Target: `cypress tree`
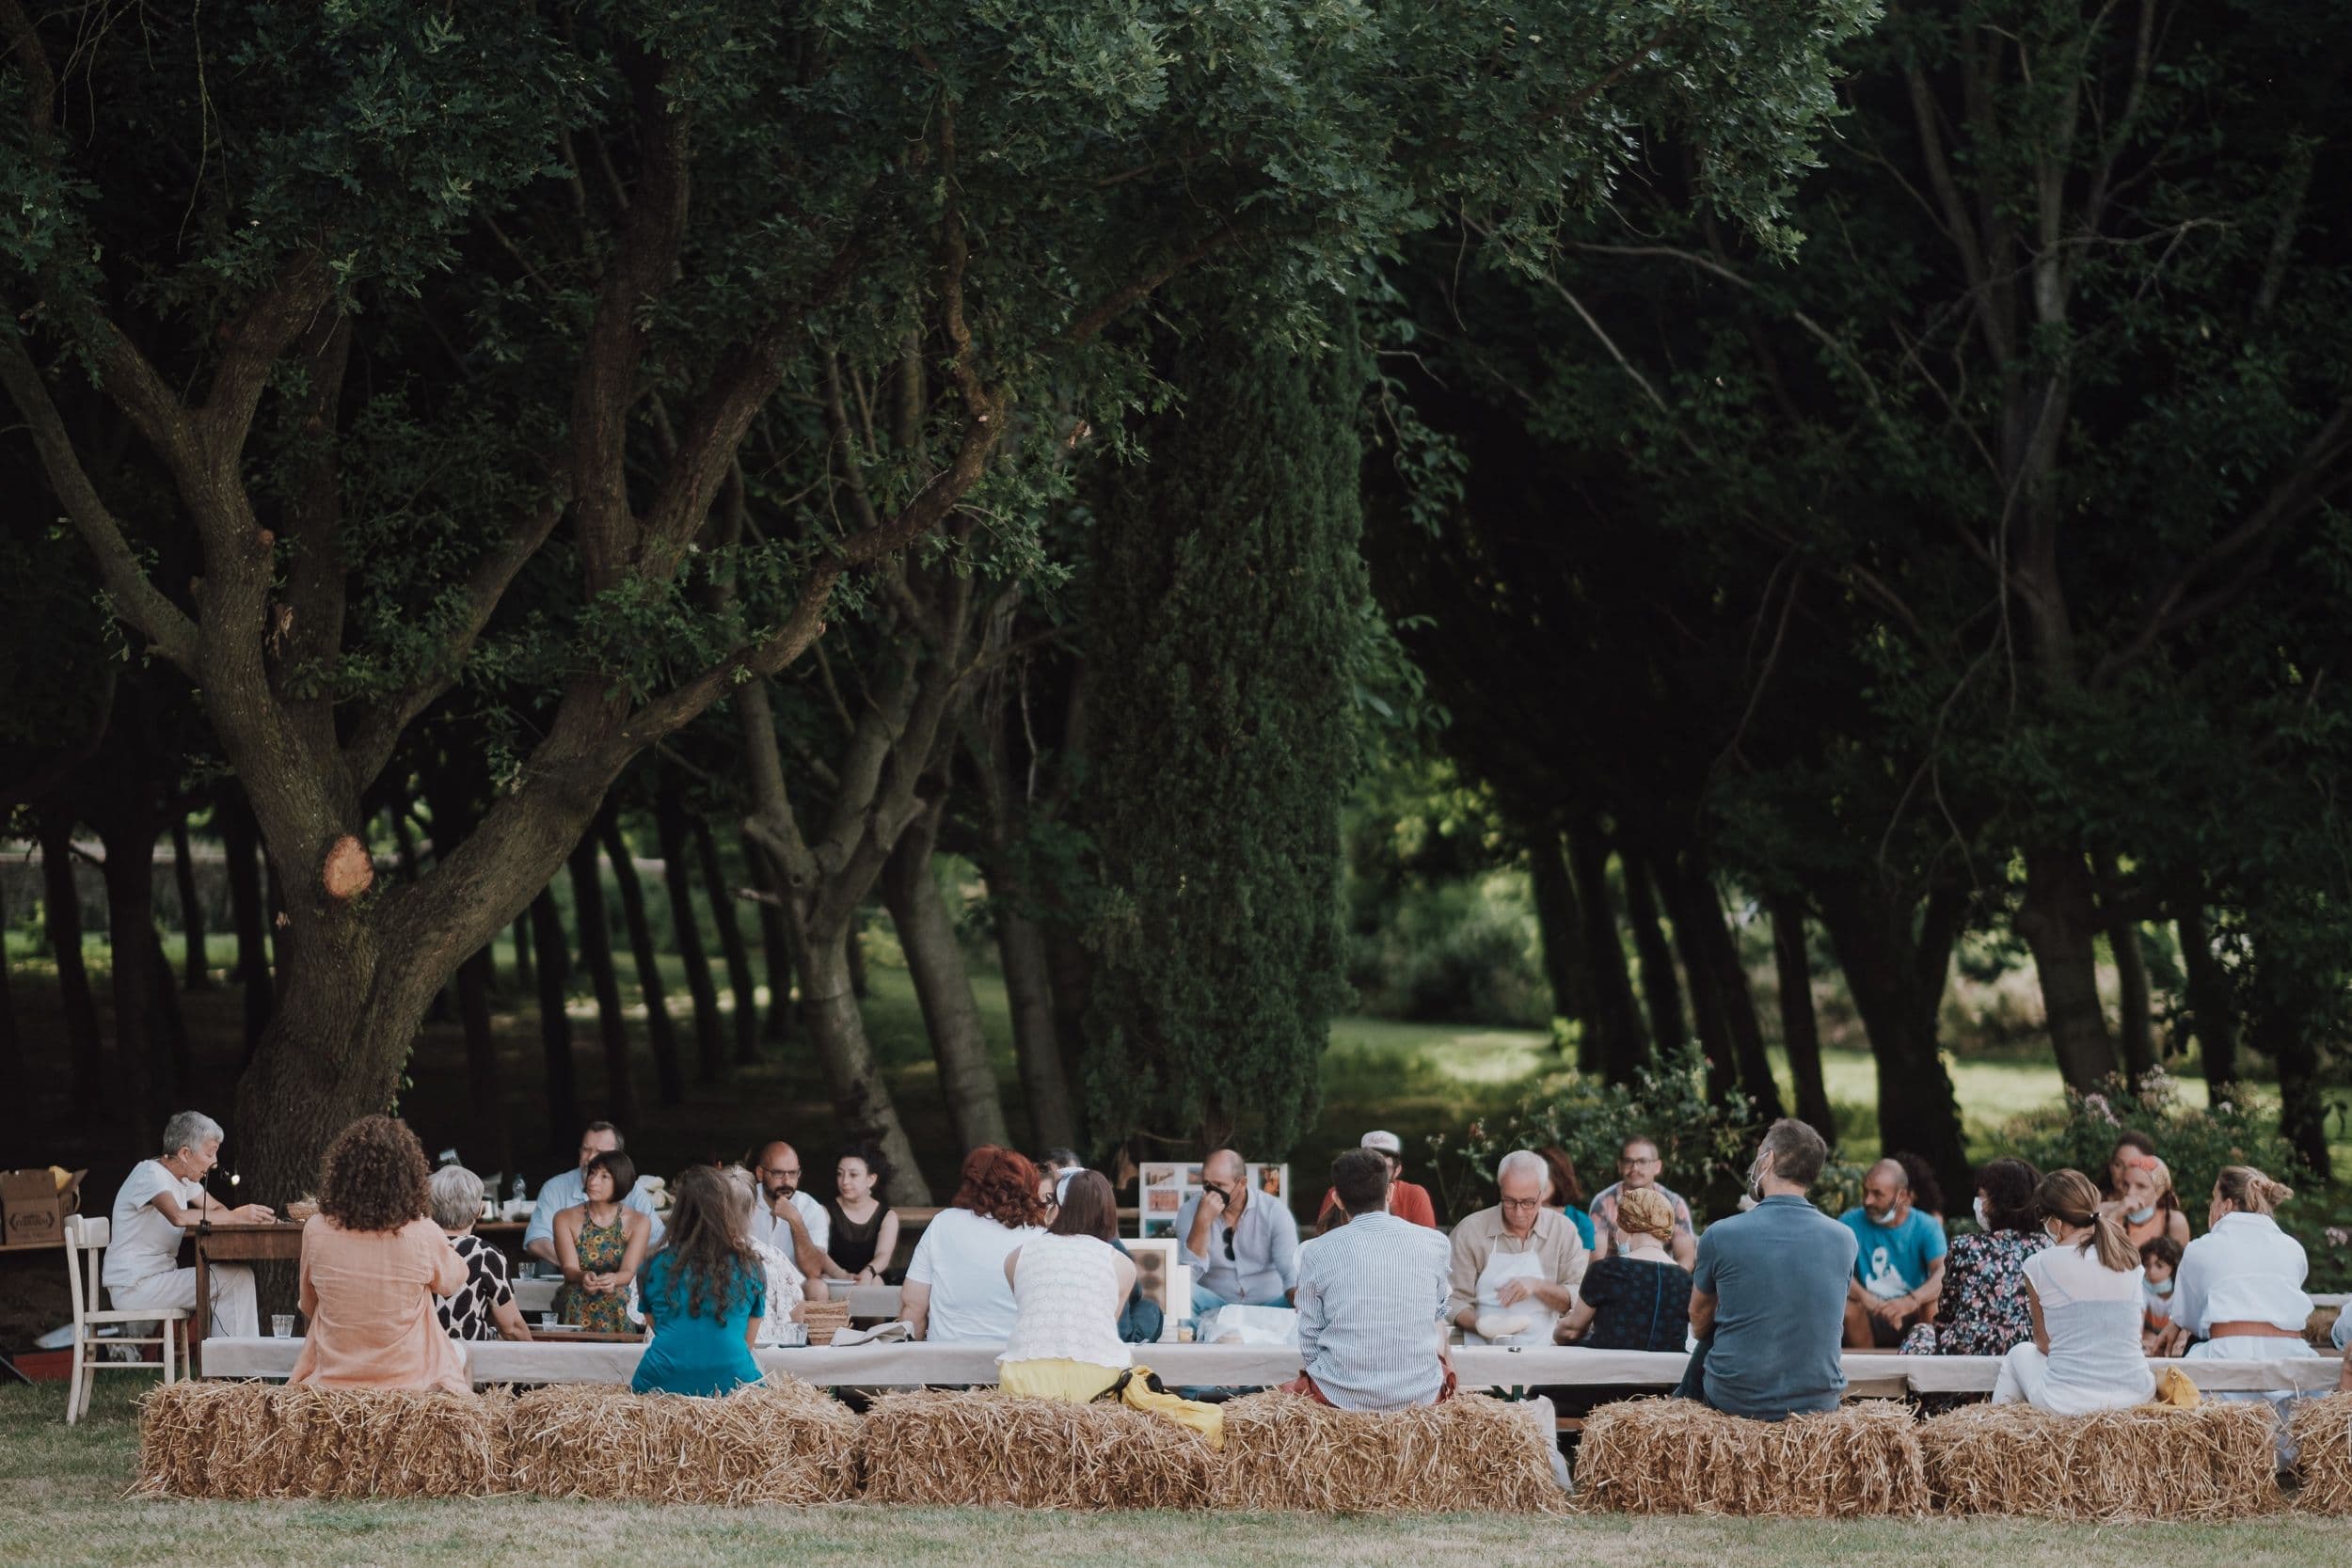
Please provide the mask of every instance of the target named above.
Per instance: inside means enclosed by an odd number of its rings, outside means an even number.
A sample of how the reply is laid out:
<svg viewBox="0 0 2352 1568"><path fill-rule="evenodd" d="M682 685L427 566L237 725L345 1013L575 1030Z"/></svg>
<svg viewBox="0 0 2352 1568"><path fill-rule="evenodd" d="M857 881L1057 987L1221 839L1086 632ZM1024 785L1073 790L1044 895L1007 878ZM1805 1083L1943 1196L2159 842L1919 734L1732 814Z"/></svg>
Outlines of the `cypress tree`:
<svg viewBox="0 0 2352 1568"><path fill-rule="evenodd" d="M1279 1156L1314 1117L1329 1017L1346 995L1339 901L1341 807L1354 770L1351 672L1368 592L1359 550L1360 451L1355 422L1365 372L1352 347L1305 359L1267 338L1218 331L1177 350L1168 375L1182 397L1144 430L1149 464L1123 473L1098 529L1089 614L1090 811L1107 894L1090 935L1100 959L1091 988L1088 1089L1100 1127L1229 1142L1246 1116L1253 1156Z"/></svg>

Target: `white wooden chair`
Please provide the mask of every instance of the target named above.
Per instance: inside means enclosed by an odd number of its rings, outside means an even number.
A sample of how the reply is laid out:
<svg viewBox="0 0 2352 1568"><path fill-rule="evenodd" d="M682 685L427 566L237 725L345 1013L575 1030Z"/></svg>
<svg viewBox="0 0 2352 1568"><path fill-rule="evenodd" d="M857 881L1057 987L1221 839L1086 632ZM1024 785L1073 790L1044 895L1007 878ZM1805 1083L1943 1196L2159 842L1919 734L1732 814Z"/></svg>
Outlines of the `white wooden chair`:
<svg viewBox="0 0 2352 1568"><path fill-rule="evenodd" d="M67 1424L74 1424L88 1408L96 1371L111 1369L146 1370L150 1363L111 1361L105 1354L107 1347L160 1345L164 1382L175 1382L179 1375L176 1353L179 1333L192 1315L188 1309L164 1307L101 1310L101 1255L111 1240L111 1220L72 1215L64 1219L63 1235L73 1314L73 1341ZM98 1330L103 1325L157 1323L160 1337L100 1337Z"/></svg>

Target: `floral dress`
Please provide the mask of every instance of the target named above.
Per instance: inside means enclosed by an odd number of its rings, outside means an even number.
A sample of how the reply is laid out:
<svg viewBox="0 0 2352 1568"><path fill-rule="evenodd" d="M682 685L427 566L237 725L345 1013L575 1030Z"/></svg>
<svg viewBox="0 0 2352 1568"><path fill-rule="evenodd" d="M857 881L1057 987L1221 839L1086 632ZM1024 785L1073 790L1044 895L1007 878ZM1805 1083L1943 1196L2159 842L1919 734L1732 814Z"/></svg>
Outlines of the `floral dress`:
<svg viewBox="0 0 2352 1568"><path fill-rule="evenodd" d="M632 1330L627 1315L628 1298L625 1293L591 1294L567 1284L559 1293L556 1304L562 1323L602 1333L626 1334ZM624 1261L628 1244L623 1222L617 1214L612 1224L599 1227L583 1220L576 1248L582 1273L609 1274L619 1271Z"/></svg>
<svg viewBox="0 0 2352 1568"><path fill-rule="evenodd" d="M2043 1233L2006 1230L1985 1234L1967 1234L1953 1241L1948 1252L1935 1323L1914 1326L1899 1350L1905 1354L2002 1355L2016 1345L2031 1341L2032 1325L2023 1269L2026 1259L2050 1243Z"/></svg>

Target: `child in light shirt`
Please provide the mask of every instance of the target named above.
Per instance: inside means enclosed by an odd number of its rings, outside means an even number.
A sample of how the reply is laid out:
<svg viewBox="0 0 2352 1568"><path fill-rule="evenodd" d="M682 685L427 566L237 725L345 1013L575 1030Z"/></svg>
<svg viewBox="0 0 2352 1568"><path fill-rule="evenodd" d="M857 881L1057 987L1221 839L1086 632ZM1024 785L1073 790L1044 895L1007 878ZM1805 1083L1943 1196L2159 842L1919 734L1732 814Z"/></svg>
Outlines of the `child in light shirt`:
<svg viewBox="0 0 2352 1568"><path fill-rule="evenodd" d="M2172 1304L2176 1270L2183 1253L2182 1245L2169 1234L2159 1234L2138 1247L2145 1276L2143 1351L2149 1354L2158 1354L2158 1347L2171 1325Z"/></svg>

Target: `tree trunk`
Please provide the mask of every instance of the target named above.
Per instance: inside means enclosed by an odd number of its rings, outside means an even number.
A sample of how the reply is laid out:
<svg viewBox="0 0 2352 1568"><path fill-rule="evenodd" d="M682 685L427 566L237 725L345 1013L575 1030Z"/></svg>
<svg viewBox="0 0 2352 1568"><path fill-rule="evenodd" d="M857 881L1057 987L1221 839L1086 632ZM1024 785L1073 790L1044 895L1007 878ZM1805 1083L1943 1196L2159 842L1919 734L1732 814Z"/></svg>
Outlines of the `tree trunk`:
<svg viewBox="0 0 2352 1568"><path fill-rule="evenodd" d="M1650 1054L1627 965L1607 876L1609 846L1596 823L1582 821L1571 825L1567 836L1568 864L1575 900L1581 913L1583 937L1584 972L1591 988L1601 1070L1611 1083L1627 1084Z"/></svg>
<svg viewBox="0 0 2352 1568"><path fill-rule="evenodd" d="M2233 988L2229 972L2215 952L2203 911L2201 888L2191 886L2179 900L2176 921L2185 971L2187 1006L2191 1028L2199 1043L2209 1102L2232 1098L2238 1076L2237 1024Z"/></svg>
<svg viewBox="0 0 2352 1568"><path fill-rule="evenodd" d="M536 995L536 986L532 950L534 945L527 907L525 911L515 919L511 927L511 944L515 957L515 983L516 995Z"/></svg>
<svg viewBox="0 0 2352 1568"><path fill-rule="evenodd" d="M10 927L5 905L5 882L0 880L0 1069L20 1072L24 1065L20 1026L15 1011L4 935Z"/></svg>
<svg viewBox="0 0 2352 1568"><path fill-rule="evenodd" d="M1672 949L1660 925L1652 873L1646 858L1627 851L1620 856L1643 990L1653 1037L1661 1054L1675 1055L1692 1041Z"/></svg>
<svg viewBox="0 0 2352 1568"><path fill-rule="evenodd" d="M608 806L599 818L596 832L613 869L642 995L647 1013L649 1044L655 1061L660 1102L666 1106L681 1104L686 1093L678 1034L667 1006L666 989L638 874L615 812Z"/></svg>
<svg viewBox="0 0 2352 1568"><path fill-rule="evenodd" d="M191 1036L179 1004L178 990L159 932L151 921L146 928L148 990L147 1006L149 1037L162 1068L158 1077L175 1101L185 1095L193 1085L194 1069Z"/></svg>
<svg viewBox="0 0 2352 1568"><path fill-rule="evenodd" d="M1049 963L1043 935L1037 922L998 900L1004 896L993 882L991 887L998 948L1017 1056L1034 1144L1041 1148L1078 1146L1080 1135L1073 1108L1057 1026Z"/></svg>
<svg viewBox="0 0 2352 1568"><path fill-rule="evenodd" d="M601 851L593 837L583 835L569 860L581 960L589 973L597 1004L599 1031L607 1086L607 1117L627 1130L640 1125L624 1008L614 963L599 864Z"/></svg>
<svg viewBox="0 0 2352 1568"><path fill-rule="evenodd" d="M1743 1086L1760 1123L1767 1124L1785 1116L1785 1102L1769 1057L1752 987L1736 942L1711 879L1702 879L1700 886L1710 920L1708 940L1724 997L1725 1012Z"/></svg>
<svg viewBox="0 0 2352 1568"><path fill-rule="evenodd" d="M2026 851L2026 885L2014 926L2033 954L2043 997L2049 1032L2066 1086L2085 1094L2102 1088L2117 1072L2116 1053L2098 994L2094 938L2098 926L2094 884L2087 859L2079 850L2043 847Z"/></svg>
<svg viewBox="0 0 2352 1568"><path fill-rule="evenodd" d="M865 911L862 907L853 914L845 938L845 961L853 997L861 1001L870 997L870 984L866 956L862 938L866 923Z"/></svg>
<svg viewBox="0 0 2352 1568"><path fill-rule="evenodd" d="M1550 830L1535 830L1525 833L1531 885L1541 941L1544 970L1551 992L1553 1016L1575 1022L1578 1030L1577 1068L1581 1072L1597 1075L1605 1070L1601 1023L1594 998L1586 954L1584 922L1558 833Z"/></svg>
<svg viewBox="0 0 2352 1568"><path fill-rule="evenodd" d="M1056 1038L1060 1047L1065 1083L1072 1086L1075 1117L1085 1123L1088 1114L1083 1099L1087 1067L1085 1018L1090 993L1092 972L1091 956L1074 930L1063 921L1045 921L1040 927L1044 948L1053 1000Z"/></svg>
<svg viewBox="0 0 2352 1568"><path fill-rule="evenodd" d="M791 1037L793 969L789 938L781 908L774 900L777 892L766 857L745 845L745 862L754 887L764 895L756 905L763 954L763 963L770 995L763 1026L763 1040L770 1045L786 1045Z"/></svg>
<svg viewBox="0 0 2352 1568"><path fill-rule="evenodd" d="M814 935L799 950L803 1022L823 1067L835 1111L836 1130L846 1143L868 1142L880 1148L891 1171L885 1200L895 1206L927 1206L934 1200L876 1061L850 982L844 944L848 933L839 930Z"/></svg>
<svg viewBox="0 0 2352 1568"><path fill-rule="evenodd" d="M110 1086L94 1003L82 949L82 911L72 874L72 816L60 811L43 810L38 817L43 865L45 930L56 963L64 1028L72 1063L72 1101L78 1118L95 1116L103 1104Z"/></svg>
<svg viewBox="0 0 2352 1568"><path fill-rule="evenodd" d="M567 950L560 912L550 887L542 890L530 906L549 1122L548 1153L553 1157L571 1148L583 1120L579 1108L571 1030L565 1008L568 974Z"/></svg>
<svg viewBox="0 0 2352 1568"><path fill-rule="evenodd" d="M1772 900L1771 907L1783 1044L1790 1064L1797 1102L1796 1115L1834 1145L1837 1142L1837 1129L1823 1080L1818 1019L1811 989L1812 980L1803 906L1792 897L1782 895Z"/></svg>
<svg viewBox="0 0 2352 1568"><path fill-rule="evenodd" d="M2119 1037L2126 1077L2134 1085L2142 1083L2157 1066L2153 1032L2151 986L2137 922L2119 920L2109 926L2108 934L2119 974Z"/></svg>
<svg viewBox="0 0 2352 1568"><path fill-rule="evenodd" d="M461 964L455 984L459 1016L466 1044L472 1148L470 1158L481 1163L473 1166L477 1171L513 1174L516 1169L505 1110L501 1072L492 1026L490 998L493 967L489 949L485 945Z"/></svg>
<svg viewBox="0 0 2352 1568"><path fill-rule="evenodd" d="M682 794L673 776L665 774L657 797L656 825L672 916L675 948L679 958L691 999L698 1054L698 1080L707 1085L722 1082L727 1068L727 1049L719 1018L717 996L693 903L689 816Z"/></svg>
<svg viewBox="0 0 2352 1568"><path fill-rule="evenodd" d="M1930 899L1926 919L1915 916L1915 905L1859 879L1823 883L1815 899L1872 1047L1876 1069L1880 1140L1883 1152L1910 1151L1929 1161L1947 1193L1971 1192L1973 1180L1952 1085L1937 1046L1936 1021L1957 924L1958 895L1940 891Z"/></svg>
<svg viewBox="0 0 2352 1568"><path fill-rule="evenodd" d="M731 885L727 879L707 816L694 820L692 834L699 870L706 888L729 981L734 1008L735 1062L739 1065L755 1064L760 1059L761 1030L755 978Z"/></svg>
<svg viewBox="0 0 2352 1568"><path fill-rule="evenodd" d="M946 801L935 800L901 833L879 881L882 898L896 927L939 1070L939 1081L962 1153L983 1145L1007 1145L1009 1139L1004 1110L963 956L934 872L933 852Z"/></svg>
<svg viewBox="0 0 2352 1568"><path fill-rule="evenodd" d="M1675 948L1690 984L1690 997L1697 1036L1706 1066L1706 1090L1710 1103L1726 1104L1740 1081L1740 1062L1728 1018L1728 1003L1708 942L1710 925L1720 930L1721 915L1710 893L1695 892L1689 873L1671 860L1660 860L1657 870L1659 888L1673 926Z"/></svg>
<svg viewBox="0 0 2352 1568"><path fill-rule="evenodd" d="M265 937L265 903L259 862L260 849L258 827L242 791L224 787L215 807L215 819L221 832L237 949L236 976L243 990L246 1058L249 1064L274 1013L274 981Z"/></svg>
<svg viewBox="0 0 2352 1568"><path fill-rule="evenodd" d="M170 827L174 849L174 875L184 943L183 967L184 990L192 992L210 990L213 984L209 970L205 919L194 866L187 811L183 806L173 815Z"/></svg>

